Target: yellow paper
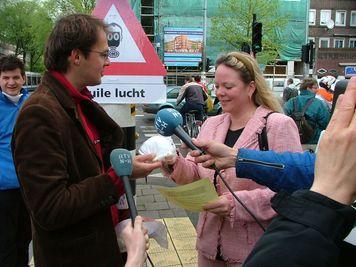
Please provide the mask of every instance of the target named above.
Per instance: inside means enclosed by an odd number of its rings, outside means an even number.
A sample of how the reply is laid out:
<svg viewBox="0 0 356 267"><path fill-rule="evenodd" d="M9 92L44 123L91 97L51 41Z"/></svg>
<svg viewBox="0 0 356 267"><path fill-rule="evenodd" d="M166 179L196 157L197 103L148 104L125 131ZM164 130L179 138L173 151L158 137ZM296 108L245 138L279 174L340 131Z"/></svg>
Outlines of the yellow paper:
<svg viewBox="0 0 356 267"><path fill-rule="evenodd" d="M218 199L218 196L213 185L212 184L209 179L201 179L197 181L186 185L174 187L158 187L156 188L162 195L166 197L168 201L174 203L179 206L187 210L192 211L203 211L202 206L208 202L212 202Z"/></svg>

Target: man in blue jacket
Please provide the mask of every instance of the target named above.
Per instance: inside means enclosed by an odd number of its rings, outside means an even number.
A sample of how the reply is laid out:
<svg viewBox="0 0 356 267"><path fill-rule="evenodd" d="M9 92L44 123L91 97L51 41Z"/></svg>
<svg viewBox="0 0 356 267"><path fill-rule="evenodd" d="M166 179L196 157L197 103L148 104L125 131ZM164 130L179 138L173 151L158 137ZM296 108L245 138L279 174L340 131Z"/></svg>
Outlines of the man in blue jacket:
<svg viewBox="0 0 356 267"><path fill-rule="evenodd" d="M19 183L14 166L11 148L11 140L16 119L21 106L28 97L28 92L22 88L25 82L25 71L23 61L12 55L9 55L0 57L0 85L1 89L0 96L0 171L0 267L21 267L28 266L28 249L31 238L31 229L30 220L19 187Z"/></svg>

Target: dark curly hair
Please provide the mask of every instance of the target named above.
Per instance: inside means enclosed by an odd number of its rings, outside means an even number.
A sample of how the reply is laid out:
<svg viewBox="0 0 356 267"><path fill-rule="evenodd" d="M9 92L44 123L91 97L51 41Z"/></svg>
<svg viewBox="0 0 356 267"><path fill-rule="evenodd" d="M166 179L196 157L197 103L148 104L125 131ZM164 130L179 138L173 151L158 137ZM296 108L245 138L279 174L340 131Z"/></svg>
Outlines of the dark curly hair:
<svg viewBox="0 0 356 267"><path fill-rule="evenodd" d="M14 55L5 55L0 57L0 73L4 71L11 71L16 69L19 68L22 76L25 76L25 67L23 61Z"/></svg>

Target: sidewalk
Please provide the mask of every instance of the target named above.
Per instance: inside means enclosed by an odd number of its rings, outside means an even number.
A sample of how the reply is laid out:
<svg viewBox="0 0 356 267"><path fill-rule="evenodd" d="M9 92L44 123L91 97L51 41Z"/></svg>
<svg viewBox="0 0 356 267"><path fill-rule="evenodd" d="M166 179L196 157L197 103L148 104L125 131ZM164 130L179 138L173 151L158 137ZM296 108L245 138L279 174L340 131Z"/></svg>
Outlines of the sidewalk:
<svg viewBox="0 0 356 267"><path fill-rule="evenodd" d="M179 218L172 218L158 219L165 224L167 231L168 249L160 247L154 239L150 239L150 247L148 253L150 259L155 267L166 266L183 267L196 267L198 260L197 253L195 245L196 241L196 232L188 217L183 217ZM152 266L147 259L147 266L150 267Z"/></svg>
<svg viewBox="0 0 356 267"><path fill-rule="evenodd" d="M171 266L177 267L181 266L188 267L192 267L197 266L197 252L195 247L196 241L196 233L194 225L196 225L198 218L198 213L188 212L181 208L171 203L167 202L166 198L161 195L155 188L156 185L161 186L172 187L176 186L174 182L168 178L164 177L161 173L158 173L147 176L147 184L145 179L137 179L136 186L137 207L139 215L159 219L166 225L167 231L167 236L169 243L168 249L161 248L152 238L150 241L150 248L148 253L155 267L162 267ZM147 266L151 266L149 263Z"/></svg>

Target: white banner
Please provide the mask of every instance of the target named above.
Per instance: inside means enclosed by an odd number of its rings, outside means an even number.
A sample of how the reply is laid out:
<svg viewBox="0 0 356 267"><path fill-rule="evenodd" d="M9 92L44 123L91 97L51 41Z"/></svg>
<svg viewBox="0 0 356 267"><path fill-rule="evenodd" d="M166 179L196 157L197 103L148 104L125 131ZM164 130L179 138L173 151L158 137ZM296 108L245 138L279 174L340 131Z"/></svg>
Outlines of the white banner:
<svg viewBox="0 0 356 267"><path fill-rule="evenodd" d="M166 84L131 84L111 84L103 83L97 86L93 86L88 88L94 97L94 100L99 103L114 104L140 104L153 103L151 104L166 103Z"/></svg>
<svg viewBox="0 0 356 267"><path fill-rule="evenodd" d="M162 76L115 76L107 75L102 77L102 82L100 85L87 87L93 95L95 101L99 103L108 104L157 104L166 102L166 86L164 83Z"/></svg>

